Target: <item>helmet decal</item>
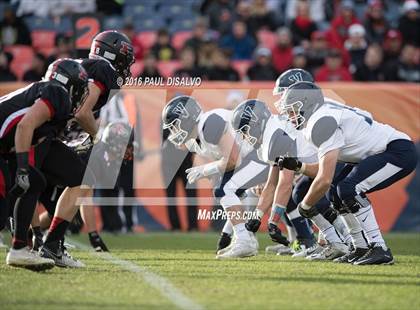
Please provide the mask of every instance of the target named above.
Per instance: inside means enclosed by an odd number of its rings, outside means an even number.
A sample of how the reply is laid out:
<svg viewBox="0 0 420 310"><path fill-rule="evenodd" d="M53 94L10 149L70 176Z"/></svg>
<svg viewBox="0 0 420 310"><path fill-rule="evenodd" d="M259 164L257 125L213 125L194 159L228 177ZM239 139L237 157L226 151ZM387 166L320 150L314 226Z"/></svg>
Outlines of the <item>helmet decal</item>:
<svg viewBox="0 0 420 310"><path fill-rule="evenodd" d="M173 112L175 114L183 118L189 118L190 114L189 113L186 109L184 105L180 102L174 107Z"/></svg>
<svg viewBox="0 0 420 310"><path fill-rule="evenodd" d="M302 73L301 72L297 72L294 74L289 76L288 79L292 82L296 82L303 81Z"/></svg>
<svg viewBox="0 0 420 310"><path fill-rule="evenodd" d="M241 116L241 118L246 119L248 123L251 122L258 122L258 118L256 114L254 112L252 107L247 105L243 112Z"/></svg>

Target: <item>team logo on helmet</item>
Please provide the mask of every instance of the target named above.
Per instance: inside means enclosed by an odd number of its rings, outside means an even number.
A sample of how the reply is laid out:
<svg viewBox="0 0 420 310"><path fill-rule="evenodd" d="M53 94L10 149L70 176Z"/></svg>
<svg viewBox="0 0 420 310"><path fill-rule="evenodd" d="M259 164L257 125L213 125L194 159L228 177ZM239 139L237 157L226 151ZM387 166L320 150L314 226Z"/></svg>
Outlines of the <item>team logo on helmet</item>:
<svg viewBox="0 0 420 310"><path fill-rule="evenodd" d="M180 117L185 118L189 118L189 113L186 109L184 105L182 103L178 103L174 108L172 112Z"/></svg>
<svg viewBox="0 0 420 310"><path fill-rule="evenodd" d="M128 55L128 51L130 50L130 44L124 41L121 41L121 44L120 53L124 55Z"/></svg>
<svg viewBox="0 0 420 310"><path fill-rule="evenodd" d="M252 108L253 107L247 106L244 110L241 116L241 118L246 119L248 123L251 122L255 122L255 124L258 120L258 118L254 112Z"/></svg>
<svg viewBox="0 0 420 310"><path fill-rule="evenodd" d="M303 81L303 78L301 72L297 72L294 74L289 76L288 79L293 82L298 82Z"/></svg>

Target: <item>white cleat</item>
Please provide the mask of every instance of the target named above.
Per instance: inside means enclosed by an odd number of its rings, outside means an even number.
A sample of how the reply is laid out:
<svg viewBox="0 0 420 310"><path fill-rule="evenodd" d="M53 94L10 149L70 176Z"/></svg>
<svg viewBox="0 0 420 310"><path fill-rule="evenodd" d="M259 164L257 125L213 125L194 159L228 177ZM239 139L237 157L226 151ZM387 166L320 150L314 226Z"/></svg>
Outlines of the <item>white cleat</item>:
<svg viewBox="0 0 420 310"><path fill-rule="evenodd" d="M280 244L275 244L277 245L267 246L265 249L266 254L287 255L293 254L292 253L292 251L290 247Z"/></svg>
<svg viewBox="0 0 420 310"><path fill-rule="evenodd" d="M84 263L79 260L74 258L65 250L64 250L61 257L60 264L61 265L57 264L57 260L56 263L56 265L61 267L78 268L84 268L86 267Z"/></svg>
<svg viewBox="0 0 420 310"><path fill-rule="evenodd" d="M295 258L298 257L305 257L312 254L312 253L318 249L319 246L316 242L314 245L308 248L304 245L301 245L301 250L297 252L296 252L291 256Z"/></svg>
<svg viewBox="0 0 420 310"><path fill-rule="evenodd" d="M10 266L29 269L36 271L42 271L50 269L54 267L54 260L47 258L40 257L37 252L32 251L27 247L20 249L15 249L11 248L8 253L6 257L6 264Z"/></svg>
<svg viewBox="0 0 420 310"><path fill-rule="evenodd" d="M256 247L256 249L258 253L259 245L258 239L257 239L255 234L251 232L249 232L250 237L252 242L253 242L255 249Z"/></svg>
<svg viewBox="0 0 420 310"><path fill-rule="evenodd" d="M258 249L253 241L248 239L249 240L236 240L236 242L229 249L229 250L221 254L217 254L216 258L219 259L225 259L240 258L249 257L257 255L258 251Z"/></svg>
<svg viewBox="0 0 420 310"><path fill-rule="evenodd" d="M347 245L343 243L331 243L326 246L323 251L319 253L315 253L311 255L306 257L309 260L333 260L336 258L343 256L348 253L349 249Z"/></svg>

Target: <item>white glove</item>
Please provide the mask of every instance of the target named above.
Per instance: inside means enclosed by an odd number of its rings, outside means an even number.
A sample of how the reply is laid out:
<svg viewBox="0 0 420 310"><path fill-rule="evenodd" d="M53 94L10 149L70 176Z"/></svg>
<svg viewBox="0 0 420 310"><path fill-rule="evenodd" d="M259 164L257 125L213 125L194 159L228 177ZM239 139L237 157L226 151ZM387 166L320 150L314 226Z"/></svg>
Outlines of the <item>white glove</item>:
<svg viewBox="0 0 420 310"><path fill-rule="evenodd" d="M204 165L193 167L186 169L187 177L189 183L191 184L201 179L214 174L219 173L218 162L219 161L217 161Z"/></svg>
<svg viewBox="0 0 420 310"><path fill-rule="evenodd" d="M192 167L188 169L186 169L186 170L188 182L189 183L191 184L194 183L200 179L201 179L205 177L204 172L204 165L201 166Z"/></svg>

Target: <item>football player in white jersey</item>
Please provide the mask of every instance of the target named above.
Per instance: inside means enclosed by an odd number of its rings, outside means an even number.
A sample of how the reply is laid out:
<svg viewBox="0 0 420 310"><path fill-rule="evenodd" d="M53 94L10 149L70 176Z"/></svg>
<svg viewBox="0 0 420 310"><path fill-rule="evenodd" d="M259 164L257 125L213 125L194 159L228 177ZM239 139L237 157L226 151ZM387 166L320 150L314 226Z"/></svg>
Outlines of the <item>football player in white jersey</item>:
<svg viewBox="0 0 420 310"><path fill-rule="evenodd" d="M243 143L239 146L238 141L240 140L230 126L230 120L232 111L223 109L215 109L204 113L195 99L188 96L179 96L172 99L164 108L162 114L163 128L168 129L170 133L168 139L172 143L179 147L185 146L193 152L212 161L204 165L192 167L186 171L188 180L191 184L203 178L215 179L219 181L214 190L214 194L228 215L237 215L242 213L242 195L245 190L264 182L267 178L268 166L257 159L256 153L252 152L252 148ZM257 254L258 248L258 243L254 235L245 228L245 218L241 216L233 216L229 218L232 224L235 237L230 245L218 252L216 258L221 259L252 256ZM283 235L279 241L288 244L287 240Z"/></svg>
<svg viewBox="0 0 420 310"><path fill-rule="evenodd" d="M265 103L257 100L247 100L239 105L234 111L232 119L232 127L240 133L242 137L257 149L258 155L261 160L270 164L271 168L269 178L263 190L255 212L260 214L264 213L275 203L272 207L270 221L277 225L291 196L294 176L294 171L282 170L281 163L283 157L295 157L304 162L309 163L317 163L316 148L307 143L303 136L284 115L272 115ZM330 253L326 259L333 259L348 253L348 247L334 228L339 226L342 231L346 230L344 224L333 208L327 205L326 209L321 215L316 207L313 215L309 217L318 227L329 243L328 249ZM257 231L260 224L261 215L258 220L251 220L246 224L250 231ZM317 247L313 246L311 251L305 251L302 256L313 253Z"/></svg>
<svg viewBox="0 0 420 310"><path fill-rule="evenodd" d="M303 216L310 217L314 211L313 205L329 191L330 200L344 218L353 240L354 250L346 255L336 259L335 262L345 262L357 265L378 264L392 264L394 260L390 250L386 245L379 228L370 202L365 194L385 188L408 175L416 168L417 158L414 144L408 136L390 126L375 121L369 112L355 108L324 98L321 89L311 82L299 82L288 88L282 99L282 110L286 112L290 121L302 132L306 143L310 144L317 149L319 164L305 164L293 158L286 158L281 162L284 168L301 172L315 178L303 200L299 205L299 211ZM343 162L347 164L335 179L334 173L337 162ZM368 240L364 238L363 231L366 235Z"/></svg>

